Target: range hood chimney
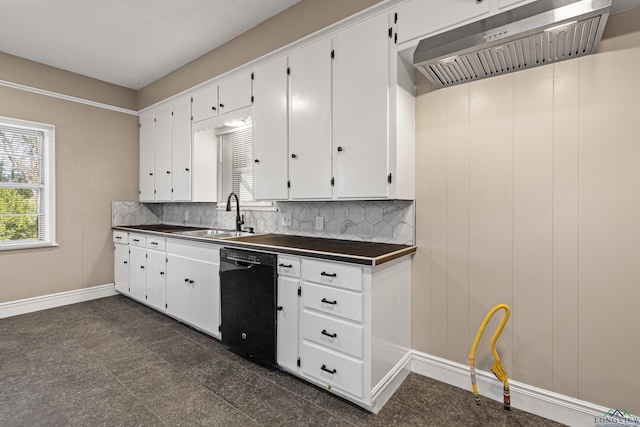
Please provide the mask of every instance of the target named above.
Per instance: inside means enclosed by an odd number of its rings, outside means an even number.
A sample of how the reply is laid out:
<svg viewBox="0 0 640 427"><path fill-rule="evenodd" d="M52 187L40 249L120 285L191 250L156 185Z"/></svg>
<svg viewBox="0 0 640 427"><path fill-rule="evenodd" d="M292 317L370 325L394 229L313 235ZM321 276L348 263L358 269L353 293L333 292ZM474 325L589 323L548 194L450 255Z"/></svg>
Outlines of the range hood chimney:
<svg viewBox="0 0 640 427"><path fill-rule="evenodd" d="M432 82L438 87L444 87L508 73L590 54L594 52L602 36L613 0L539 0L528 4L458 28L421 40L414 53L414 65Z"/></svg>

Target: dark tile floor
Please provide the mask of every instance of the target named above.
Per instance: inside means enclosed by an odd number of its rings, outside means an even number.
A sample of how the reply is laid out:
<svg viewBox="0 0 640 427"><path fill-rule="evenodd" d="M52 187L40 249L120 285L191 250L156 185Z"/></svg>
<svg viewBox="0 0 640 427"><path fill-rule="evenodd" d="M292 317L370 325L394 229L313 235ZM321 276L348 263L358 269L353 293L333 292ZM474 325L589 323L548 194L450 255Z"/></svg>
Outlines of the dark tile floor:
<svg viewBox="0 0 640 427"><path fill-rule="evenodd" d="M468 392L412 373L379 414L374 415L282 372L264 369L229 352L217 341L124 297L116 296L0 320L0 426L145 426L212 425L235 426L267 425L302 426L312 425L435 426L549 426L558 424L517 410L505 412L499 403L483 399L482 405L476 406Z"/></svg>

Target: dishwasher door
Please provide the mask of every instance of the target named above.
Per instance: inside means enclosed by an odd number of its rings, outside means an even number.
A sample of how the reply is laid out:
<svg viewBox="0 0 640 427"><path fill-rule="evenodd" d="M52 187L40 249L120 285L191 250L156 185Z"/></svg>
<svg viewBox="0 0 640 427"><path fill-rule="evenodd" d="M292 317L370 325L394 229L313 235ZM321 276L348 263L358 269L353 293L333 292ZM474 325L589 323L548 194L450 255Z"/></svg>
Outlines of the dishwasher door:
<svg viewBox="0 0 640 427"><path fill-rule="evenodd" d="M277 280L276 255L230 248L222 248L220 254L221 323L222 342L239 355L269 366L276 366L276 322Z"/></svg>

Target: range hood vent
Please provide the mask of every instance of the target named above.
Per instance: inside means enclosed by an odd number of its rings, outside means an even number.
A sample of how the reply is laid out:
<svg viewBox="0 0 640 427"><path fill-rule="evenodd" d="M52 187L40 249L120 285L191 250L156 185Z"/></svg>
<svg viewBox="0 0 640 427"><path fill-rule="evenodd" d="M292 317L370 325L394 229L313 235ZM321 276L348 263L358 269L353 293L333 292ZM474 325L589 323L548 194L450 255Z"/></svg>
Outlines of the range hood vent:
<svg viewBox="0 0 640 427"><path fill-rule="evenodd" d="M508 73L590 54L594 52L602 36L613 0L539 0L526 5L494 16L420 41L414 53L414 64L436 87L444 87Z"/></svg>

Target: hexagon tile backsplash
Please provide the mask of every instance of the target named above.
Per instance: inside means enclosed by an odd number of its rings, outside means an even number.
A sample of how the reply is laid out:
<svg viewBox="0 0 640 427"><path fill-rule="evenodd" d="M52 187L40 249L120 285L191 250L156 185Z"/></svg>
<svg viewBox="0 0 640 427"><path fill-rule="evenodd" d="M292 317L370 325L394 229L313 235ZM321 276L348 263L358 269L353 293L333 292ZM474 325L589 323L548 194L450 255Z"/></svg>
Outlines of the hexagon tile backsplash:
<svg viewBox="0 0 640 427"><path fill-rule="evenodd" d="M415 218L413 201L401 200L389 201L338 201L316 202L277 202L272 210L256 210L240 208L245 218L244 227L252 227L258 234L266 232L341 239L403 244L415 244L414 230ZM112 222L113 226L124 225L162 223L228 229L235 229L235 211L229 212L218 208L216 203L173 203L151 204L128 201L113 201L112 206ZM290 226L283 226L281 218L283 214L291 214L292 221ZM322 218L322 230L316 230L316 220L318 216Z"/></svg>

